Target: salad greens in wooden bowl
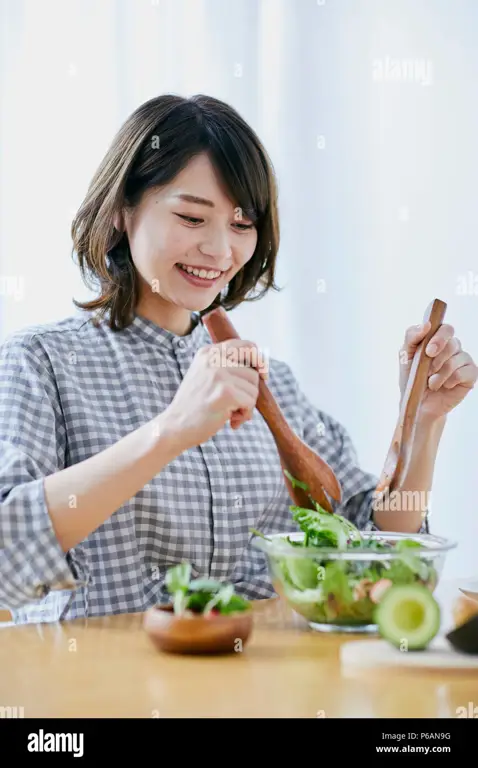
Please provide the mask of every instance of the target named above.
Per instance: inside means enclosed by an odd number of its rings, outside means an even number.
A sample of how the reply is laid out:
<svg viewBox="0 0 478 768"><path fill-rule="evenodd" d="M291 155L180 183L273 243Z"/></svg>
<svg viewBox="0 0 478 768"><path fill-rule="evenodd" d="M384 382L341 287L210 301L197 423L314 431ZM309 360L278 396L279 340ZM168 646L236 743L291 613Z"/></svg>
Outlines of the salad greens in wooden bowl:
<svg viewBox="0 0 478 768"><path fill-rule="evenodd" d="M233 585L206 578L191 579L192 567L187 561L167 569L165 583L172 600L166 605L157 605L147 611L144 618L144 627L158 649L164 652L195 654L235 653L242 651L251 634L253 625L252 603L235 593Z"/></svg>
<svg viewBox="0 0 478 768"><path fill-rule="evenodd" d="M184 562L168 569L165 579L165 584L172 599L172 606L175 614L184 616L191 615L211 616L216 615L228 615L250 609L251 603L236 593L232 584L206 578L191 579L192 567L190 563Z"/></svg>

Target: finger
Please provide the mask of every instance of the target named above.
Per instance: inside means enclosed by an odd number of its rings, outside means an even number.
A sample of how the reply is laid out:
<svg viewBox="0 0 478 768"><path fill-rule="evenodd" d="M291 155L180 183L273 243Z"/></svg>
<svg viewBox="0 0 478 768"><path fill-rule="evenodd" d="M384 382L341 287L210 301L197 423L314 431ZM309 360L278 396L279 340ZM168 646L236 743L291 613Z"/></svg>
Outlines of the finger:
<svg viewBox="0 0 478 768"><path fill-rule="evenodd" d="M409 327L406 332L404 342L403 349L407 350L411 352L415 349L424 338L429 331L431 326L429 320L426 323Z"/></svg>
<svg viewBox="0 0 478 768"><path fill-rule="evenodd" d="M256 387L258 384L259 374L257 370L246 365L238 365L236 370L234 372L234 383L246 382Z"/></svg>
<svg viewBox="0 0 478 768"><path fill-rule="evenodd" d="M245 400L247 404L238 406L238 407L251 409L255 407L258 395L258 391L257 382L252 383L244 379L240 379L233 383L237 394L238 401Z"/></svg>
<svg viewBox="0 0 478 768"><path fill-rule="evenodd" d="M256 343L247 340L237 339L231 339L219 344L221 355L221 359L224 360L224 365L228 367L251 367L258 371L261 377L265 380L268 376L268 364L266 359Z"/></svg>
<svg viewBox="0 0 478 768"><path fill-rule="evenodd" d="M233 430L234 430L238 429L246 419L242 418L236 417L233 415L230 420L230 425Z"/></svg>
<svg viewBox="0 0 478 768"><path fill-rule="evenodd" d="M436 373L429 377L428 381L428 385L431 390L435 391L445 384L455 372L463 366L467 366L470 362L470 358L469 354L465 352L462 352L455 355L444 363L438 373Z"/></svg>
<svg viewBox="0 0 478 768"><path fill-rule="evenodd" d="M250 365L247 359L243 360L239 360L238 364L233 364L233 366L243 370L248 369L259 374L262 379L267 380L269 375L269 371L267 362L265 361L260 362L257 366L255 365Z"/></svg>
<svg viewBox="0 0 478 768"><path fill-rule="evenodd" d="M252 409L246 408L240 408L234 411L230 419L231 428L236 429L240 426L247 421L252 420Z"/></svg>
<svg viewBox="0 0 478 768"><path fill-rule="evenodd" d="M466 387L470 389L474 387L478 379L478 368L474 363L469 363L454 371L454 372L443 385L445 389L451 389L458 385Z"/></svg>
<svg viewBox="0 0 478 768"><path fill-rule="evenodd" d="M426 323L408 328L406 332L403 346L399 349L399 358L400 366L408 366L412 361L419 345L430 330L431 325L428 320Z"/></svg>
<svg viewBox="0 0 478 768"><path fill-rule="evenodd" d="M230 416L230 424L233 429L240 425L244 420L244 409L240 408L232 412Z"/></svg>
<svg viewBox="0 0 478 768"><path fill-rule="evenodd" d="M209 363L210 367L217 368L217 367L226 368L234 375L234 380L246 380L257 386L258 381L260 374L256 368L250 366L244 361L241 362L238 357L233 354L228 354L226 350L224 352L220 357L211 348L210 352Z"/></svg>
<svg viewBox="0 0 478 768"><path fill-rule="evenodd" d="M462 351L461 343L457 337L452 337L447 343L441 353L434 357L430 365L430 375L438 372L446 361L455 355Z"/></svg>
<svg viewBox="0 0 478 768"><path fill-rule="evenodd" d="M454 327L448 324L443 324L429 341L425 351L428 356L435 357L442 352L448 342L454 335Z"/></svg>

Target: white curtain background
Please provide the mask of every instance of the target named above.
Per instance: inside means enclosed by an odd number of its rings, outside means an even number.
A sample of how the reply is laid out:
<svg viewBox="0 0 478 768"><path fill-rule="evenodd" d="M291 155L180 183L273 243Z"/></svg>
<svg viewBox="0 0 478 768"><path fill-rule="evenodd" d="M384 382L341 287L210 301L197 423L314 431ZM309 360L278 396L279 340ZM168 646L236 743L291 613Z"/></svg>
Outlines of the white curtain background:
<svg viewBox="0 0 478 768"><path fill-rule="evenodd" d="M70 223L92 175L120 124L140 103L163 92L206 93L228 101L250 122L267 147L278 174L282 236L277 277L283 291L237 309L231 317L242 336L258 342L270 355L288 361L312 402L340 420L349 429L364 468L380 473L398 414L398 352L407 326L420 322L426 308L435 296L448 302L447 321L452 323L464 347L478 360L477 153L478 5L472 0L255 0L0 0L1 60L0 292L1 338L26 325L56 320L75 312L71 299L89 296L71 259ZM431 520L433 532L456 539L460 546L448 558L445 576L478 579L478 394L476 390L449 417L436 465Z"/></svg>

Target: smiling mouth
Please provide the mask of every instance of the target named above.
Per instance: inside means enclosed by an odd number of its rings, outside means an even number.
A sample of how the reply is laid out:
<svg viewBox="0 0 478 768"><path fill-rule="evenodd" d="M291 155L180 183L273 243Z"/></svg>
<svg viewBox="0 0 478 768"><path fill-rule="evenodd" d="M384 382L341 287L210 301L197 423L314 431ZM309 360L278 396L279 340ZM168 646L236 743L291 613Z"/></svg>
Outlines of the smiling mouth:
<svg viewBox="0 0 478 768"><path fill-rule="evenodd" d="M191 273L187 272L178 262L175 267L180 273L190 284L195 285L199 287L206 287L214 285L217 281L221 279L225 272L220 272L214 277L210 278L204 277L200 277ZM218 270L210 270L210 272L218 272Z"/></svg>

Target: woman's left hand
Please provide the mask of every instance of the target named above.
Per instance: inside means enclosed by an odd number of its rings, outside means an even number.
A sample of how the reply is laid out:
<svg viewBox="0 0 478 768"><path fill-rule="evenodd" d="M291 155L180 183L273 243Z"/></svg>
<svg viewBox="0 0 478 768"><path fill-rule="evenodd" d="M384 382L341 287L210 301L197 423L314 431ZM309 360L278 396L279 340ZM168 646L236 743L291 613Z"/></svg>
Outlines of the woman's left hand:
<svg viewBox="0 0 478 768"><path fill-rule="evenodd" d="M443 324L429 342L425 352L431 359L428 381L420 409L420 416L432 421L441 419L457 406L474 387L478 379L478 368L469 353L463 351L459 339L454 336L454 328L448 324ZM423 325L407 328L403 347L400 351L400 391L403 398L415 351L430 329L430 321Z"/></svg>

